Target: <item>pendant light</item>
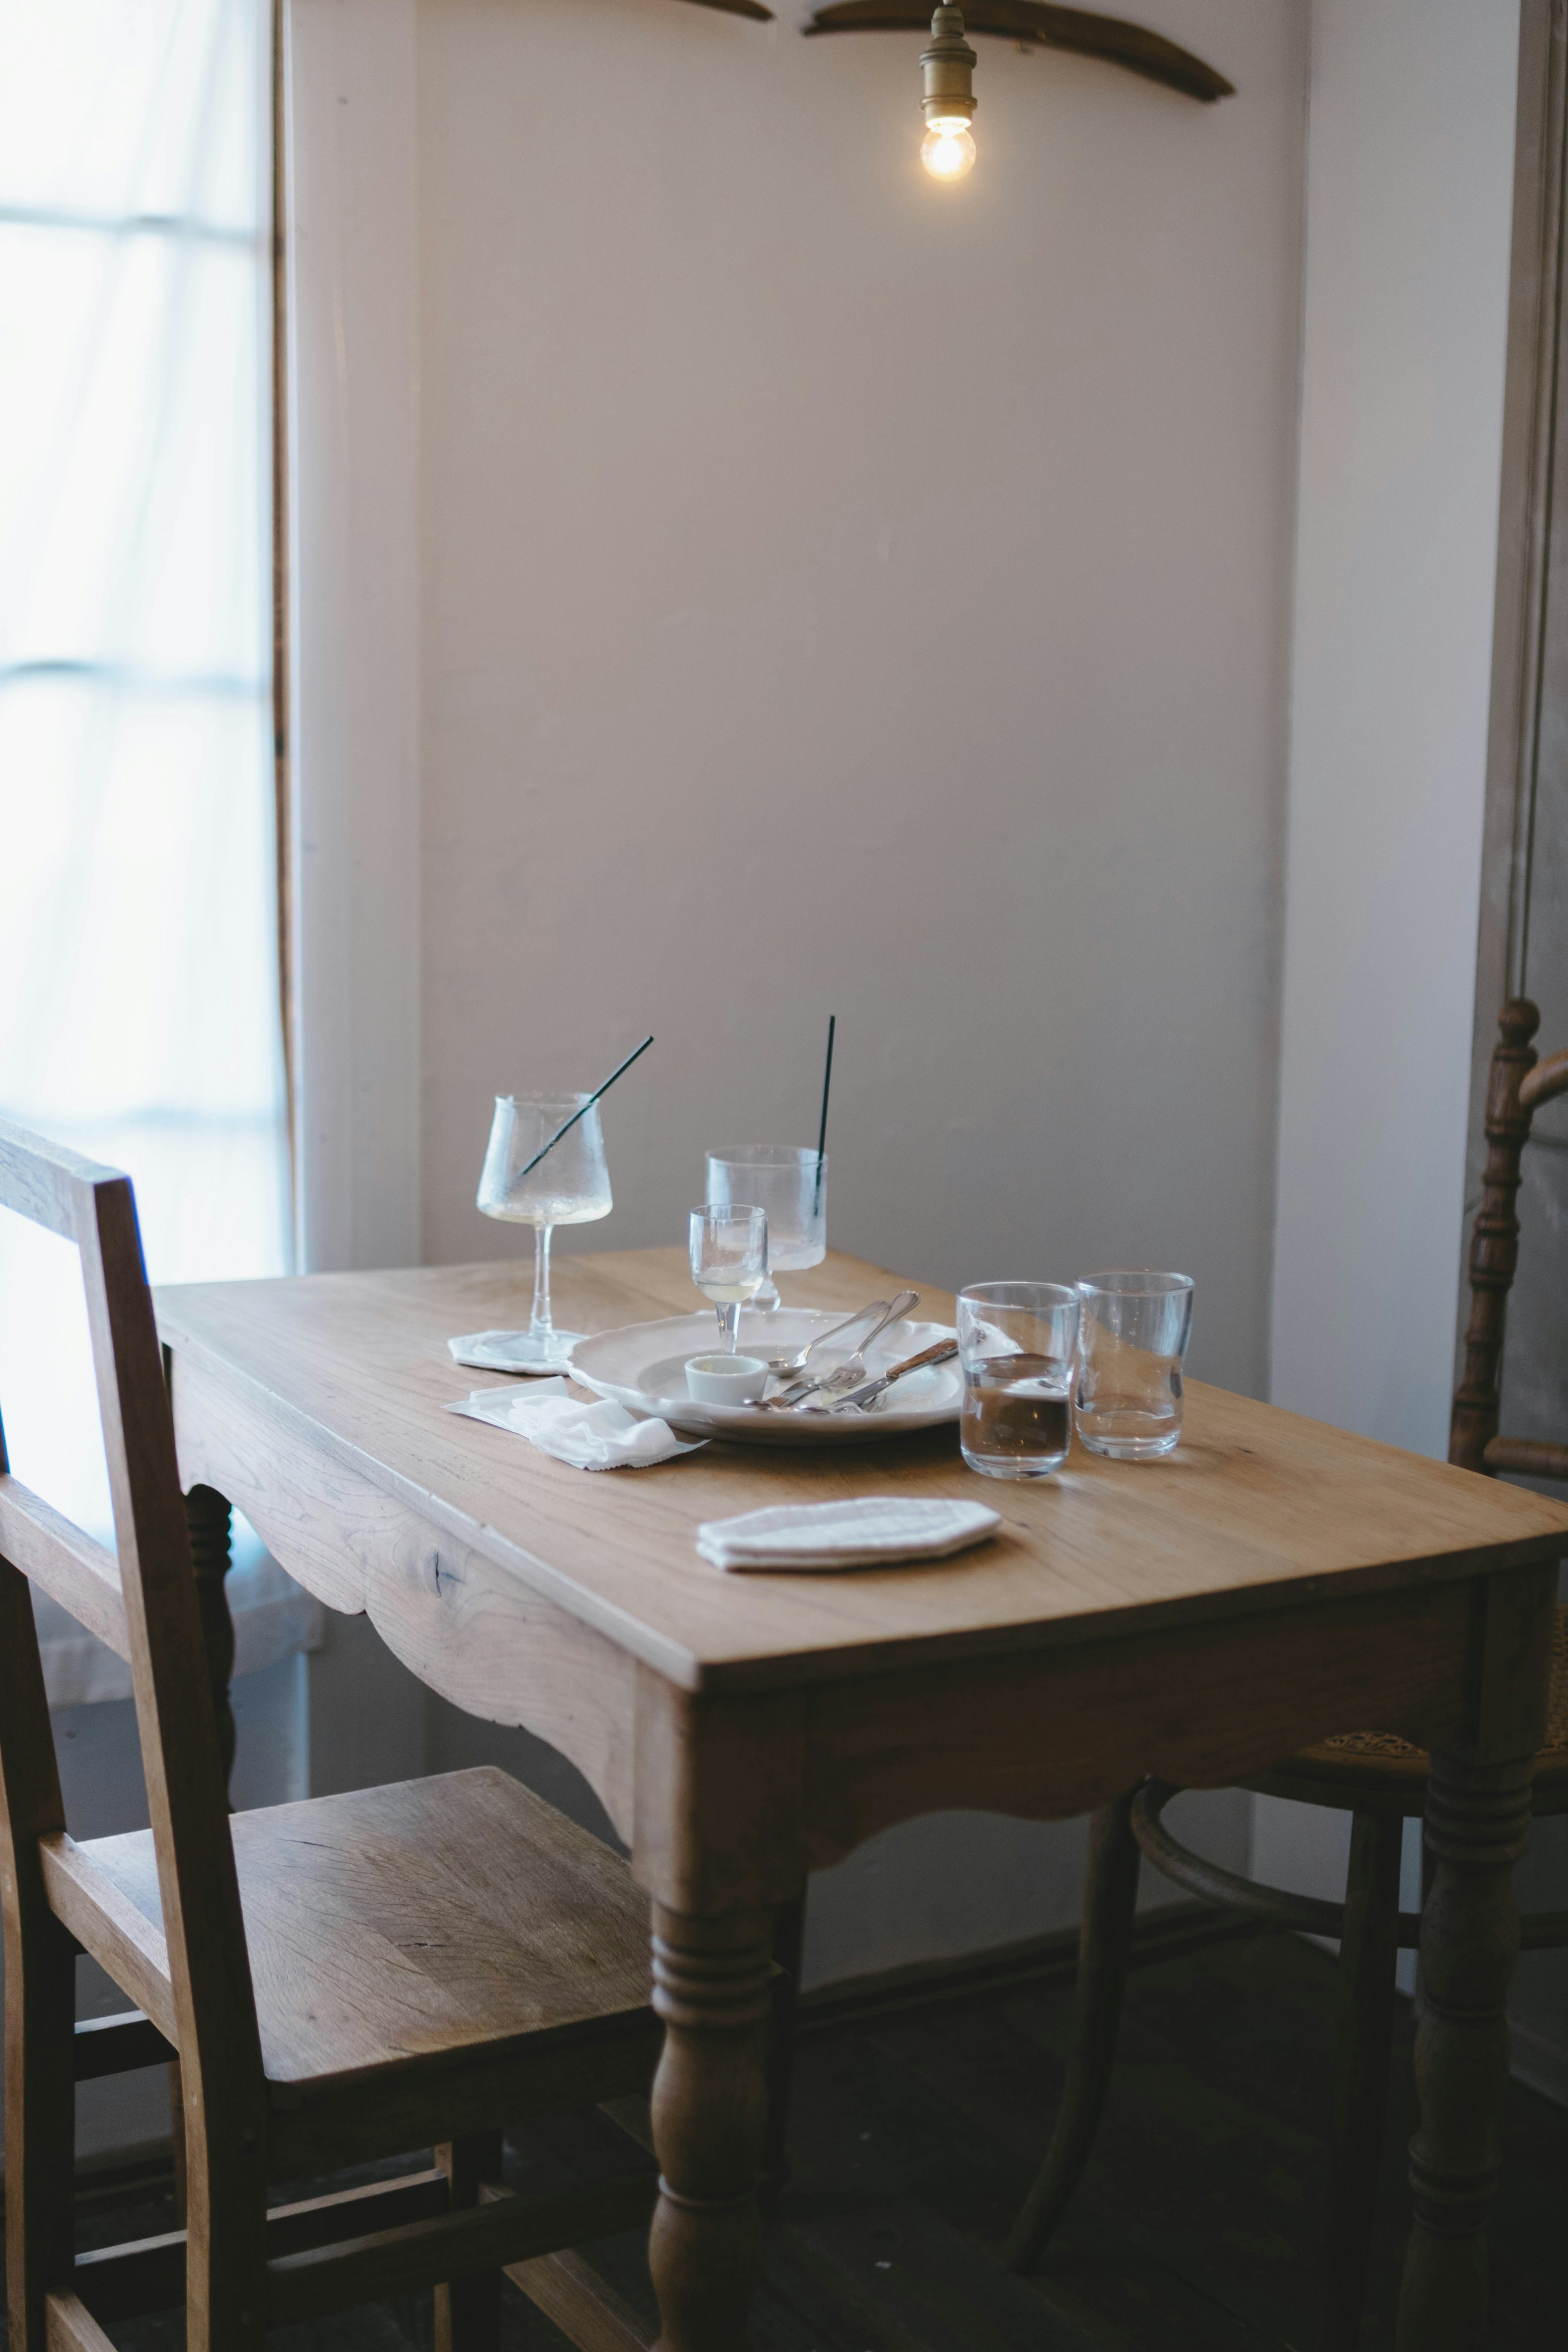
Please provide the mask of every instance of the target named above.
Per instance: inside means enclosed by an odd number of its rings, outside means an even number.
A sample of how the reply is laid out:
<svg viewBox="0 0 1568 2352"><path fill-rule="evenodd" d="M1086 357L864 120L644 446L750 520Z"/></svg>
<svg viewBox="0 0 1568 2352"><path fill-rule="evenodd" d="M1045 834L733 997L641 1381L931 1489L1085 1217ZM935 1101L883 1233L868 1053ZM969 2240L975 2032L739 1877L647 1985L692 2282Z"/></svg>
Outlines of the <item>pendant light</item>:
<svg viewBox="0 0 1568 2352"><path fill-rule="evenodd" d="M972 83L977 56L965 41L963 16L958 5L938 5L931 19L931 44L921 55L924 87L922 107L927 127L920 155L926 170L933 178L949 183L965 177L975 162L976 148L970 126L975 107Z"/></svg>

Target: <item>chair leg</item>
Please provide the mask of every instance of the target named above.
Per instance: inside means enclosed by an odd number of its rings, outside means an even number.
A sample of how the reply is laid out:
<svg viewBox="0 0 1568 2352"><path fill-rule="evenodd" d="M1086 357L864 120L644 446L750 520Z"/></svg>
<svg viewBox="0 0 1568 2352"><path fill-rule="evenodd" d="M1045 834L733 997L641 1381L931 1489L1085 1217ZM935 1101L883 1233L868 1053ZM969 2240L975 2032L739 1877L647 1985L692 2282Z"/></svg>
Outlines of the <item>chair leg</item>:
<svg viewBox="0 0 1568 2352"><path fill-rule="evenodd" d="M45 2352L47 2340L46 2294L70 2287L74 2252L74 1943L50 1916L26 1936L6 1933L5 2040L6 2052L5 2153L5 2193L7 2292L12 2352Z"/></svg>
<svg viewBox="0 0 1568 2352"><path fill-rule="evenodd" d="M774 1918L773 1958L780 1972L773 1984L768 2045L768 2121L757 2196L764 2212L770 2210L788 2183L789 2174L786 2148L789 2099L793 2067L795 2026L805 1934L805 1899L804 1894L793 1903L779 1906Z"/></svg>
<svg viewBox="0 0 1568 2352"><path fill-rule="evenodd" d="M1386 2123L1394 2005L1403 1823L1400 1818L1357 1812L1353 1819L1338 1977L1339 2010L1334 2062L1325 2352L1354 2352L1359 2339L1377 2188Z"/></svg>
<svg viewBox="0 0 1568 2352"><path fill-rule="evenodd" d="M187 2216L187 2172L183 2076L178 2059L171 2062L166 2069L171 2129L171 2147L174 2180L173 2192L174 2221L175 2229L184 2228Z"/></svg>
<svg viewBox="0 0 1568 2352"><path fill-rule="evenodd" d="M501 2272L496 2270L437 2286L435 2291L435 2352L500 2352ZM502 2134L496 2131L474 2134L436 2147L436 2163L448 2175L453 2209L475 2205L481 2181L500 2181L503 2168Z"/></svg>
<svg viewBox="0 0 1568 2352"><path fill-rule="evenodd" d="M1134 1792L1131 1791L1096 1812L1091 1826L1072 2033L1064 2094L1047 2155L1003 2253L1007 2267L1021 2272L1034 2267L1070 2200L1093 2147L1113 2063L1142 1858L1129 1820Z"/></svg>

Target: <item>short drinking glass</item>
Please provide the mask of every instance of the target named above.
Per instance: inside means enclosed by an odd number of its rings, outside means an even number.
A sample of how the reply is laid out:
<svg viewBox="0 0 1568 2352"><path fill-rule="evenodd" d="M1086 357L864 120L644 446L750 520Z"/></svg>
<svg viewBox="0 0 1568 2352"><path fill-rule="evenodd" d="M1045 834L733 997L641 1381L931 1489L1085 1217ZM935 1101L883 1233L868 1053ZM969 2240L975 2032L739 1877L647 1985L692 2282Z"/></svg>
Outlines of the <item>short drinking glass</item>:
<svg viewBox="0 0 1568 2352"><path fill-rule="evenodd" d="M1077 1286L1083 1306L1076 1403L1077 1428L1083 1443L1091 1452L1116 1459L1148 1460L1169 1454L1179 1443L1182 1428L1183 1360L1190 1336L1194 1284L1184 1274L1116 1269L1080 1278Z"/></svg>
<svg viewBox="0 0 1568 2352"><path fill-rule="evenodd" d="M972 1286L959 1293L957 1326L963 1384L960 1435L963 1458L972 1469L997 1478L1045 1476L1059 1469L1068 1452L1071 1432L1071 1391L1079 1314L1079 1296L1071 1286L1016 1280Z"/></svg>
<svg viewBox="0 0 1568 2352"><path fill-rule="evenodd" d="M808 1269L823 1262L826 1253L826 1156L810 1148L778 1146L735 1146L713 1149L707 1155L707 1200L710 1206L729 1207L738 1202L759 1204L767 1215L769 1237L769 1274L753 1304L770 1313L779 1305L779 1296L772 1278L776 1273Z"/></svg>
<svg viewBox="0 0 1568 2352"><path fill-rule="evenodd" d="M689 1213L689 1260L693 1281L716 1307L722 1348L731 1354L736 1352L741 1306L756 1296L766 1278L768 1267L768 1223L763 1208L742 1203L725 1208L704 1207Z"/></svg>

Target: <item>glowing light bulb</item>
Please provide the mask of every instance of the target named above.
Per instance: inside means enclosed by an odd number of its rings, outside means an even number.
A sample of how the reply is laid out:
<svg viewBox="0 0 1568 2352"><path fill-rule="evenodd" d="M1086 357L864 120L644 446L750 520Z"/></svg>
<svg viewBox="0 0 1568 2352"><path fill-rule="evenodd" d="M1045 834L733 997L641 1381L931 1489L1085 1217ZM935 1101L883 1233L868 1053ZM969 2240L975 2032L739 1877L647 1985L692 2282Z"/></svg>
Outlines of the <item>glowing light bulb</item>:
<svg viewBox="0 0 1568 2352"><path fill-rule="evenodd" d="M923 139L920 154L926 172L941 181L955 181L968 174L976 159L976 146L966 118L961 117L941 117L931 120Z"/></svg>
<svg viewBox="0 0 1568 2352"><path fill-rule="evenodd" d="M927 128L921 149L921 161L927 172L940 181L950 182L964 178L976 160L976 147L969 126L975 106L972 81L977 57L965 41L962 9L951 0L939 0L931 19L931 42L921 58L924 89L921 107Z"/></svg>

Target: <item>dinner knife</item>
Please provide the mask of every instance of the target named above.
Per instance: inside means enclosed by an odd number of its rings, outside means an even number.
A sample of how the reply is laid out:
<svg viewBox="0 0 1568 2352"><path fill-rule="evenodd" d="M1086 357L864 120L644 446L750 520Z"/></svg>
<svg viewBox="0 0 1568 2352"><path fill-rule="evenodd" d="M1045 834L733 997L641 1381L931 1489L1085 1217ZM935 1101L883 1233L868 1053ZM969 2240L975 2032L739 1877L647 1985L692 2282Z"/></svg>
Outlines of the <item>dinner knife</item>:
<svg viewBox="0 0 1568 2352"><path fill-rule="evenodd" d="M897 1381L915 1370L946 1361L958 1354L958 1339L953 1337L938 1342L894 1367L887 1373L861 1386L826 1407L814 1409L839 1412L850 1408L862 1408L888 1390Z"/></svg>

